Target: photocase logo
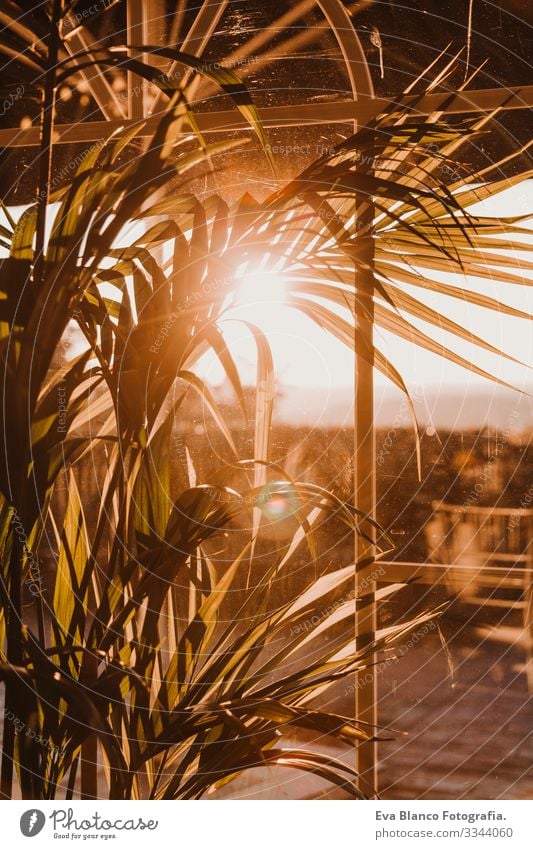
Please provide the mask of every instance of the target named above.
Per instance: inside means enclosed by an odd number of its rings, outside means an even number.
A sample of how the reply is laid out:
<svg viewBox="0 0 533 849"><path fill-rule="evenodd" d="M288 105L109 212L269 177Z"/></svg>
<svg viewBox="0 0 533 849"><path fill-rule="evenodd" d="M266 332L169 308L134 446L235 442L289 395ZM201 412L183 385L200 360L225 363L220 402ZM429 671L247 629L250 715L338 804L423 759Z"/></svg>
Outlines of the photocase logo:
<svg viewBox="0 0 533 849"><path fill-rule="evenodd" d="M45 813L37 809L31 809L22 814L20 821L20 829L23 835L27 837L33 837L40 833L44 826L46 821Z"/></svg>

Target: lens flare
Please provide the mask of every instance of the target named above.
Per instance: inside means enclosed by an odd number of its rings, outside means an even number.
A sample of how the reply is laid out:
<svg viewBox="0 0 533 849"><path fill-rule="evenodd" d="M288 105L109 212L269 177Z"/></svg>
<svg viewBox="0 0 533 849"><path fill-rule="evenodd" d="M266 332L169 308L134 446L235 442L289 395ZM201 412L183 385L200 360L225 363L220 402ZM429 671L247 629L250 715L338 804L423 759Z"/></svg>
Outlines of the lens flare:
<svg viewBox="0 0 533 849"><path fill-rule="evenodd" d="M257 503L262 510L266 518L272 522L279 522L291 517L297 512L299 505L299 501L297 493L289 484L281 482L265 484L258 496Z"/></svg>

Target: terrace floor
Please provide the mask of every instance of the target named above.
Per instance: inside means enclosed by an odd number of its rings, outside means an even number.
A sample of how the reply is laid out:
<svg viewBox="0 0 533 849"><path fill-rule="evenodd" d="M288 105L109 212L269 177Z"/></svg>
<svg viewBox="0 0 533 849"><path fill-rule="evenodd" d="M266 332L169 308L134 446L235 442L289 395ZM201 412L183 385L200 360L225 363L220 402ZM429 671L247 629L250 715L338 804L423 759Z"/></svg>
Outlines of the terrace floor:
<svg viewBox="0 0 533 849"><path fill-rule="evenodd" d="M448 642L448 651L443 650L438 634L430 634L422 644L402 657L396 666L386 671L380 684L380 715L383 722L407 732L407 736L382 746L381 779L381 796L388 799L525 799L533 796L533 694L529 693L525 671L525 657L519 629L508 627L491 628L473 625L466 628Z"/></svg>
<svg viewBox="0 0 533 849"><path fill-rule="evenodd" d="M380 744L380 796L385 799L527 799L533 798L533 694L528 693L524 653L518 627L489 628L474 624L458 628L458 623L442 621L445 649L437 630L426 635L420 644L386 667L379 675L379 723L404 733L394 735L383 732L383 736L394 737ZM231 783L217 797L277 799L314 798L347 798L340 790L327 791L323 782L295 771L269 768L256 770ZM298 734L293 741L296 748L304 742L316 751L324 751L353 764L353 753L308 735ZM352 696L347 697L344 690L327 706L347 715L353 710Z"/></svg>

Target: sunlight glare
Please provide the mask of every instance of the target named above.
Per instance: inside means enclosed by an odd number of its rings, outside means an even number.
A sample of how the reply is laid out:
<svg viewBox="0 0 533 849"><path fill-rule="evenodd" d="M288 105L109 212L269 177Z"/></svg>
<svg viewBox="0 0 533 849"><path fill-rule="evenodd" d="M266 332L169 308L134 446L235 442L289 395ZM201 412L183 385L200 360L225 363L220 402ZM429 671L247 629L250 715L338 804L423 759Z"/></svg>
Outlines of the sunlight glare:
<svg viewBox="0 0 533 849"><path fill-rule="evenodd" d="M287 280L281 272L274 270L246 270L237 274L238 288L236 296L236 305L248 308L271 311L286 303L287 291Z"/></svg>

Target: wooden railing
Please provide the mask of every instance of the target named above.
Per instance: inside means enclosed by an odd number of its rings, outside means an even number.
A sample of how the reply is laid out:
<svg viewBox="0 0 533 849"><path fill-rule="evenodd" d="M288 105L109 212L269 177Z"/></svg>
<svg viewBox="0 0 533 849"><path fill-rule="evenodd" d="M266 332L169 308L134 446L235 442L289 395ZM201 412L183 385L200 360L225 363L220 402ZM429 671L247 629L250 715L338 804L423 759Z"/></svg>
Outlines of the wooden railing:
<svg viewBox="0 0 533 849"><path fill-rule="evenodd" d="M432 518L426 527L426 537L430 554L426 563L381 561L387 582L403 582L408 580L422 585L445 586L451 596L456 596L464 602L479 608L500 608L502 612L514 610L521 612L520 640L526 656L525 670L529 688L533 693L533 510L524 508L473 507L434 502Z"/></svg>

